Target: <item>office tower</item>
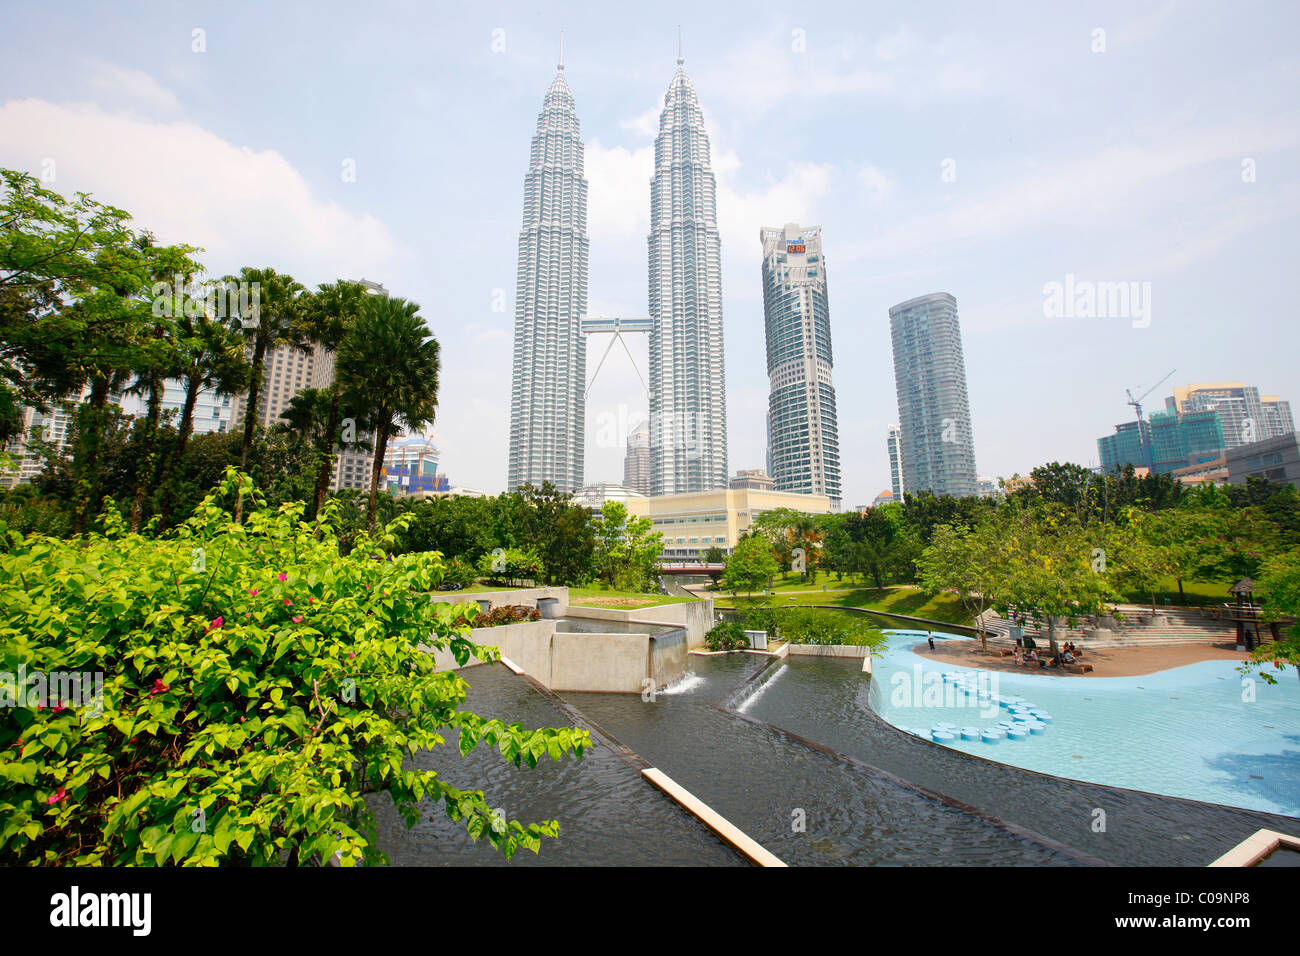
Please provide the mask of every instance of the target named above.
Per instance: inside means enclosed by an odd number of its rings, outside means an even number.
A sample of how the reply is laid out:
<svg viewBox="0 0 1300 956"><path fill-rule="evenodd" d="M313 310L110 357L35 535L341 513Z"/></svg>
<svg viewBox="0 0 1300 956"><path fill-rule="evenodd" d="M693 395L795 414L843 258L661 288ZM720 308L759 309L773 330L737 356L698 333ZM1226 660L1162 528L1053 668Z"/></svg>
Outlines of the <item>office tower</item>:
<svg viewBox="0 0 1300 956"><path fill-rule="evenodd" d="M544 100L531 146L529 167L525 177L522 225L519 235L509 450L508 489L551 481L560 491L575 492L581 489L584 469L585 341L580 325L587 308L588 275L587 184L583 174L584 151L574 97L568 87L562 61Z"/></svg>
<svg viewBox="0 0 1300 956"><path fill-rule="evenodd" d="M1289 403L1274 396L1261 396L1257 387L1247 386L1241 382L1200 383L1174 389L1174 395L1165 399L1166 409L1180 413L1213 411L1218 413L1225 448L1230 449L1257 441L1289 434L1294 430Z"/></svg>
<svg viewBox="0 0 1300 956"><path fill-rule="evenodd" d="M902 441L901 426L897 424L887 425L887 443L893 500L900 502L904 500L905 485L903 479L902 454Z"/></svg>
<svg viewBox="0 0 1300 956"><path fill-rule="evenodd" d="M769 454L776 490L828 496L835 511L841 502L840 464L826 272L820 227L805 228L795 223L759 231L763 251L762 272L769 395Z"/></svg>
<svg viewBox="0 0 1300 956"><path fill-rule="evenodd" d="M955 297L946 293L933 293L900 303L889 310L900 422L903 482L908 493L930 490L936 495L969 496L977 493L973 439L961 337Z"/></svg>
<svg viewBox="0 0 1300 956"><path fill-rule="evenodd" d="M641 421L627 437L623 485L627 488L647 496L650 492L650 434L648 422Z"/></svg>
<svg viewBox="0 0 1300 956"><path fill-rule="evenodd" d="M648 243L650 331L649 335L651 455L652 494L671 494L727 487L727 439L719 233L716 215L716 188L702 112L679 51L676 71L665 96L655 148L655 170L651 185L651 223Z"/></svg>

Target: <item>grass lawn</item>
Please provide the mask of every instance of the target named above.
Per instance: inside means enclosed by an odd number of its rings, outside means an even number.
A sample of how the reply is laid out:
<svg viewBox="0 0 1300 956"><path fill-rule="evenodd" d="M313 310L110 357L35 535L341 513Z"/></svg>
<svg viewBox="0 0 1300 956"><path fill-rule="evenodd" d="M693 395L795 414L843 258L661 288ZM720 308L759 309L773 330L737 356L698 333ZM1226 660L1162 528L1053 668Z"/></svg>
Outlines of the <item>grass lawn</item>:
<svg viewBox="0 0 1300 956"><path fill-rule="evenodd" d="M929 595L915 587L894 587L878 590L874 588L837 589L832 586L825 593L818 589L811 593L782 594L782 590L774 588L777 598L773 606L809 605L820 604L890 612L944 622L969 626L972 615L966 611L957 597L951 594ZM732 600L729 594L715 593L715 601L729 605Z"/></svg>
<svg viewBox="0 0 1300 956"><path fill-rule="evenodd" d="M1186 606L1209 605L1218 605L1235 602L1235 597L1229 595L1228 590L1236 581L1218 582L1184 581L1183 587ZM1157 607L1163 606L1165 598L1169 598L1169 603L1174 607L1181 607L1177 583L1175 579L1164 579L1155 595ZM1150 593L1126 593L1126 603L1149 606L1151 602Z"/></svg>
<svg viewBox="0 0 1300 956"><path fill-rule="evenodd" d="M570 604L582 606L618 609L632 609L680 603L687 603L695 599L685 597L664 595L655 593L642 593L616 590L598 583L577 587L569 587Z"/></svg>

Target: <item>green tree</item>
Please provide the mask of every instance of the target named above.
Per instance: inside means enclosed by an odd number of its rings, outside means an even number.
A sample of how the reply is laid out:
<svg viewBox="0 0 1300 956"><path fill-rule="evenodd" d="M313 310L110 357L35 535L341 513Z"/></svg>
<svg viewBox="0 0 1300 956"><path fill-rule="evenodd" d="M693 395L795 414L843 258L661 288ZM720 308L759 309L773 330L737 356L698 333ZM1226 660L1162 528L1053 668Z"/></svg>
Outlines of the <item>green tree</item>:
<svg viewBox="0 0 1300 956"><path fill-rule="evenodd" d="M330 352L337 352L358 320L365 297L370 294L361 283L341 281L323 284L314 292L303 295L295 336L301 340L316 343ZM342 417L355 419L361 414L358 409L345 416L341 410L341 386L336 378L326 389L328 410L324 423L319 465L316 477L315 497L308 510L308 518L315 515L323 503L336 465Z"/></svg>
<svg viewBox="0 0 1300 956"><path fill-rule="evenodd" d="M1000 604L1000 589L1006 585L1006 577L1000 568L1002 537L997 521L989 519L972 529L941 525L933 529L930 543L919 556L917 563L922 587L932 594L948 591L955 592L968 612L972 614L982 649L987 650L987 634L984 612Z"/></svg>
<svg viewBox="0 0 1300 956"><path fill-rule="evenodd" d="M241 331L245 338L250 357L247 385L245 389L243 436L241 444L240 467L246 468L259 416L263 384L263 373L267 352L284 346L303 347L298 320L300 308L299 298L306 289L291 277L277 272L271 268L244 267L237 276L227 276L223 283L231 288L244 284L249 291L247 297L227 297L227 308L233 315L234 327ZM236 519L240 516L237 504Z"/></svg>
<svg viewBox="0 0 1300 956"><path fill-rule="evenodd" d="M610 586L618 589L640 591L648 590L655 578L658 558L663 549L663 535L653 530L653 522L649 518L630 515L625 504L617 501L607 501L602 505L600 515L593 520L592 524L596 539L595 561L601 576Z"/></svg>
<svg viewBox="0 0 1300 956"><path fill-rule="evenodd" d="M763 589L780 570L773 553L771 544L761 535L752 534L741 539L727 559L720 586L734 595L742 590L751 595L754 591Z"/></svg>
<svg viewBox="0 0 1300 956"><path fill-rule="evenodd" d="M348 406L366 409L367 425L373 431L374 457L367 513L368 527L373 530L380 479L388 443L400 428L417 433L433 424L437 406L440 362L438 342L429 332L415 302L371 294L364 298L360 314L339 348L335 369L341 392L341 401Z"/></svg>

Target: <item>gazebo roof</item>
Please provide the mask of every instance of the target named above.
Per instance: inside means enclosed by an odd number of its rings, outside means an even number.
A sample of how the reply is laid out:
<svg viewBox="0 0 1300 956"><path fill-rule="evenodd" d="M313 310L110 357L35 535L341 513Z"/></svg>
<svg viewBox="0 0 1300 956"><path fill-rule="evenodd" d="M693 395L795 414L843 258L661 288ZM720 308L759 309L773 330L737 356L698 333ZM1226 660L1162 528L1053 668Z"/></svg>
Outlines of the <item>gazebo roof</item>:
<svg viewBox="0 0 1300 956"><path fill-rule="evenodd" d="M1229 589L1229 593L1236 594L1248 594L1253 592L1257 589L1257 585L1255 581L1247 577L1244 577Z"/></svg>

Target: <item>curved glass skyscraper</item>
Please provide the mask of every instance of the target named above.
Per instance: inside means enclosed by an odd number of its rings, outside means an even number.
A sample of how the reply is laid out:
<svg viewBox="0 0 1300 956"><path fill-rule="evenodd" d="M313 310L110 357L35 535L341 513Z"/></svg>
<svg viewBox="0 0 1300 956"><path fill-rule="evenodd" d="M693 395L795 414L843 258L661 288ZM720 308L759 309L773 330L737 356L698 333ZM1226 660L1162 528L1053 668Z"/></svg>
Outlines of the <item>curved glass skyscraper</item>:
<svg viewBox="0 0 1300 956"><path fill-rule="evenodd" d="M928 489L937 495L968 496L978 494L972 430L960 328L955 297L947 293L934 293L902 302L889 310L901 435L903 485L908 494Z"/></svg>
<svg viewBox="0 0 1300 956"><path fill-rule="evenodd" d="M826 267L822 248L820 227L805 228L794 223L780 228L765 228L760 231L767 359L770 388L768 422L770 474L777 490L827 496L837 511L841 501L841 481L835 392L832 381L833 358L830 333Z"/></svg>
<svg viewBox="0 0 1300 956"><path fill-rule="evenodd" d="M719 235L716 212L716 183L711 167L709 142L697 97L680 58L666 95L655 145L655 170L651 185L649 254L651 485L653 495L726 488L727 484L726 410Z"/></svg>
<svg viewBox="0 0 1300 956"><path fill-rule="evenodd" d="M589 248L587 230L587 185L583 171L583 150L575 100L567 84L562 62L543 102L531 148L529 168L525 178L523 219L518 248L508 486L511 490L525 483L553 482L561 491L576 492L582 488L584 463L585 375L585 342L580 326L587 307Z"/></svg>

